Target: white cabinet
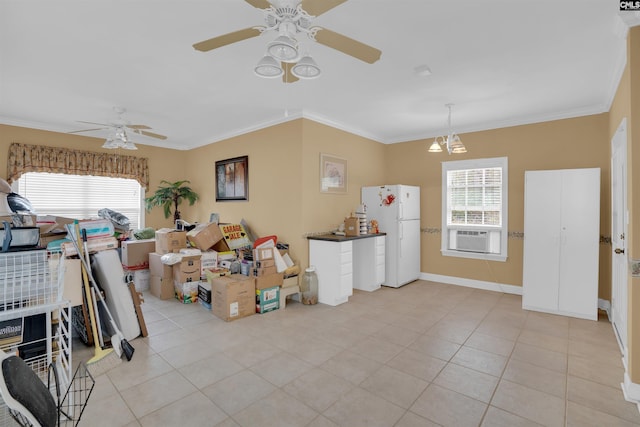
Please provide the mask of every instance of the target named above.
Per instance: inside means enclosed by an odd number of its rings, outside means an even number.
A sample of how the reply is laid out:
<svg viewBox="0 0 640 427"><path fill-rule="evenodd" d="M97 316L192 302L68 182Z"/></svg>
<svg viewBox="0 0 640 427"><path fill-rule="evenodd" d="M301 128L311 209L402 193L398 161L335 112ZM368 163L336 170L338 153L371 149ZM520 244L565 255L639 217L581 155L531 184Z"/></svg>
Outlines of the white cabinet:
<svg viewBox="0 0 640 427"><path fill-rule="evenodd" d="M347 302L353 292L353 288L368 291L373 291L379 288L385 282L385 250L386 234L381 234L352 237L325 235L309 237L309 264L315 266L318 279L318 302L334 306Z"/></svg>
<svg viewBox="0 0 640 427"><path fill-rule="evenodd" d="M380 288L385 281L385 235L378 235L374 237L361 239L353 241L354 248L353 252L354 260L354 267L353 288L366 291L374 291Z"/></svg>
<svg viewBox="0 0 640 427"><path fill-rule="evenodd" d="M347 302L348 297L352 295L353 271L353 260L352 256L353 248L353 243L351 240L338 242L334 241L318 240L309 240L309 253L310 265L316 266L316 273L318 277L318 301L321 303L334 306Z"/></svg>
<svg viewBox="0 0 640 427"><path fill-rule="evenodd" d="M524 309L533 310L576 317L597 320L598 294L600 198L600 168L591 168L525 172L524 242L523 255L523 293L522 304Z"/></svg>

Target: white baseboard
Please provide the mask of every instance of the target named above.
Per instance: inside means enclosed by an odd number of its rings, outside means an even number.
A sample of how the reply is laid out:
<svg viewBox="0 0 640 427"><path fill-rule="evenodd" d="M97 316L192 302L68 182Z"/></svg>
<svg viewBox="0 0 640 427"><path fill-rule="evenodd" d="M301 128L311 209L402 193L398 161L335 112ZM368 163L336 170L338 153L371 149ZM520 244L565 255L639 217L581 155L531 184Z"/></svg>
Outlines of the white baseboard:
<svg viewBox="0 0 640 427"><path fill-rule="evenodd" d="M598 309L605 311L607 314L609 321L612 322L611 315L611 305L610 301L602 299L598 299Z"/></svg>
<svg viewBox="0 0 640 427"><path fill-rule="evenodd" d="M624 375L624 381L621 385L624 397L628 401L636 404L640 411L640 384L635 383L631 382L631 380L626 372Z"/></svg>
<svg viewBox="0 0 640 427"><path fill-rule="evenodd" d="M513 285L482 281L471 279L440 275L428 273L421 273L420 279L430 281L479 289L480 289L518 295L522 295L522 287Z"/></svg>

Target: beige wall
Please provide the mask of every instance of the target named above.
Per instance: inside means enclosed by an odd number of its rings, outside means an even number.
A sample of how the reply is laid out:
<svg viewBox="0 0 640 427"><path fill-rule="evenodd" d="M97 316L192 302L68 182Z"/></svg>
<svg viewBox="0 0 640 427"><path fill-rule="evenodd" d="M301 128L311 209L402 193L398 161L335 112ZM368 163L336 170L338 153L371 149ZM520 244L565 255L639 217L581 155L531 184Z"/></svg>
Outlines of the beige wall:
<svg viewBox="0 0 640 427"><path fill-rule="evenodd" d="M422 272L518 286L522 286L522 262L523 240L519 238L508 238L508 258L506 262L491 262L444 256L440 255L441 233L432 231L441 229L441 162L477 158L508 157L509 167L508 220L510 232L523 232L524 174L525 170L601 167L601 235L609 236L610 225L609 154L608 114L602 114L576 118L460 135L468 150L467 154L427 153L431 139L391 145L386 148L386 179L391 182L418 185L422 186L422 228L428 231L422 233ZM601 244L599 296L605 299L610 299L610 270L609 245Z"/></svg>
<svg viewBox="0 0 640 427"><path fill-rule="evenodd" d="M139 149L135 151L101 149L104 139L72 134L51 132L14 126L0 125L0 177L6 180L7 174L6 164L7 165L8 148L11 142L39 145L61 147L80 150L99 152L104 152L148 158L150 181L150 191L154 191L161 180L176 181L184 178L186 152L137 144ZM155 208L152 212L146 215L146 225L157 228L172 226L172 219L165 219L161 208Z"/></svg>
<svg viewBox="0 0 640 427"><path fill-rule="evenodd" d="M218 212L222 222L238 222L243 218L257 236L278 235L278 240L290 244L293 257L298 259L302 268L308 265L308 244L304 237L305 233L332 230L360 203L360 186L380 184L384 175L384 145L309 120L299 119L189 151L187 155L187 169L184 175L190 180L195 191L200 194L201 200L192 208L183 210L183 216L188 221L207 221L211 212ZM241 202L215 202L214 161L249 155L249 200ZM344 194L325 194L320 192L319 176L320 152L347 159L348 169L348 192Z"/></svg>

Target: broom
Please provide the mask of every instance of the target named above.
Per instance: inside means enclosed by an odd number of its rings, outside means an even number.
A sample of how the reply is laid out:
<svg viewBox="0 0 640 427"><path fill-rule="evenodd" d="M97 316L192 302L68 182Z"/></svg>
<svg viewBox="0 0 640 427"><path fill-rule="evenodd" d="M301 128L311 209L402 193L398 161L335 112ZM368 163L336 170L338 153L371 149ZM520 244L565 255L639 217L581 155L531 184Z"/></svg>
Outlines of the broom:
<svg viewBox="0 0 640 427"><path fill-rule="evenodd" d="M110 369L118 365L121 361L120 357L117 357L112 349L105 349L101 348L97 327L97 323L94 308L87 272L83 262L81 268L85 295L87 300L87 307L89 314L94 345L94 356L86 362L87 369L96 377L106 372ZM74 240L74 244L80 258L83 259L83 255L79 249L79 245Z"/></svg>

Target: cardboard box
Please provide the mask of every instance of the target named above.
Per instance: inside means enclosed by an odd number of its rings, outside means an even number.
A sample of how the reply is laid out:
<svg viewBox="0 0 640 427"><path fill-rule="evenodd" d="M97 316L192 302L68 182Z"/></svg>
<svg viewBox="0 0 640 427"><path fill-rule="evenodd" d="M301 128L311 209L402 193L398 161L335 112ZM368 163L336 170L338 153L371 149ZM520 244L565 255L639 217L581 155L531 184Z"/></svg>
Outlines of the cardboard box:
<svg viewBox="0 0 640 427"><path fill-rule="evenodd" d="M67 234L66 232L58 231L54 231L52 232L48 232L40 235L40 246L45 247L51 242L58 240L61 240L66 238Z"/></svg>
<svg viewBox="0 0 640 427"><path fill-rule="evenodd" d="M214 269L218 267L218 252L211 250L202 252L201 257L201 277L205 279L205 270L210 269Z"/></svg>
<svg viewBox="0 0 640 427"><path fill-rule="evenodd" d="M348 218L344 220L345 228L345 232L346 236L359 236L360 234L360 229L359 218L355 218L351 217L353 218Z"/></svg>
<svg viewBox="0 0 640 427"><path fill-rule="evenodd" d="M121 257L122 265L130 269L132 268L149 269L149 254L154 252L156 243L154 239L146 239L144 240L127 240L121 242Z"/></svg>
<svg viewBox="0 0 640 427"><path fill-rule="evenodd" d="M255 305L255 278L238 274L231 275L211 279L212 305L212 312L218 317L226 321L230 321L245 317L254 314L256 310Z"/></svg>
<svg viewBox="0 0 640 427"><path fill-rule="evenodd" d="M194 282L179 283L174 281L175 295L179 302L186 304L196 303L198 298L198 287L200 283L199 280Z"/></svg>
<svg viewBox="0 0 640 427"><path fill-rule="evenodd" d="M203 251L208 250L221 240L224 238L218 224L212 223L205 223L203 224L199 224L193 229L187 232L187 239L193 246Z"/></svg>
<svg viewBox="0 0 640 427"><path fill-rule="evenodd" d="M180 231L168 228L156 230L155 235L156 246L155 244L155 253L164 254L173 252L176 253L180 251L180 249L185 248L187 244L186 235L186 231Z"/></svg>
<svg viewBox="0 0 640 427"><path fill-rule="evenodd" d="M149 254L149 268L151 276L155 276L159 277L163 279L172 279L173 275L173 269L172 265L162 264L161 259L162 255L158 253L153 252Z"/></svg>
<svg viewBox="0 0 640 427"><path fill-rule="evenodd" d="M283 283L283 273L274 273L276 274L271 274L259 276L255 278L256 284L256 289L261 289L270 288L276 286L280 287Z"/></svg>
<svg viewBox="0 0 640 427"><path fill-rule="evenodd" d="M253 255L254 261L264 263L271 261L275 266L274 251L278 249L272 247L266 248L257 248L253 250Z"/></svg>
<svg viewBox="0 0 640 427"><path fill-rule="evenodd" d="M131 274L136 291L141 292L149 290L150 286L150 282L151 276L149 269L132 269L124 268L124 274Z"/></svg>
<svg viewBox="0 0 640 427"><path fill-rule="evenodd" d="M229 269L218 267L217 268L211 269L206 269L205 271L205 275L206 279L209 283L215 278L224 276L229 275L231 274Z"/></svg>
<svg viewBox="0 0 640 427"><path fill-rule="evenodd" d="M211 287L210 283L206 282L200 282L198 289L198 302L210 311L212 307L211 302L212 302L211 297Z"/></svg>
<svg viewBox="0 0 640 427"><path fill-rule="evenodd" d="M151 275L150 282L150 293L154 296L162 300L166 300L174 298L175 293L173 280L172 277L162 278L158 276Z"/></svg>
<svg viewBox="0 0 640 427"><path fill-rule="evenodd" d="M12 215L0 215L0 224L5 221L14 227L37 227L37 216L28 214L14 214Z"/></svg>
<svg viewBox="0 0 640 427"><path fill-rule="evenodd" d="M275 260L271 259L267 259L269 260L256 261L254 264L256 268L260 268L275 267Z"/></svg>
<svg viewBox="0 0 640 427"><path fill-rule="evenodd" d="M200 255L195 255L193 256L183 256L181 262L173 265L173 274L174 282L181 283L200 281L201 273L201 268Z"/></svg>
<svg viewBox="0 0 640 427"><path fill-rule="evenodd" d="M272 287L261 289L256 289L256 312L260 314L279 309L280 289L279 285Z"/></svg>
<svg viewBox="0 0 640 427"><path fill-rule="evenodd" d="M253 271L253 275L257 277L276 274L277 270L275 266L269 266L271 267L266 267L254 268Z"/></svg>

